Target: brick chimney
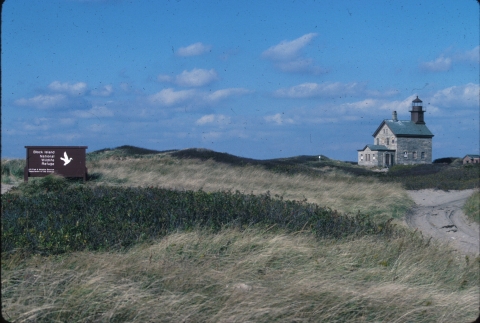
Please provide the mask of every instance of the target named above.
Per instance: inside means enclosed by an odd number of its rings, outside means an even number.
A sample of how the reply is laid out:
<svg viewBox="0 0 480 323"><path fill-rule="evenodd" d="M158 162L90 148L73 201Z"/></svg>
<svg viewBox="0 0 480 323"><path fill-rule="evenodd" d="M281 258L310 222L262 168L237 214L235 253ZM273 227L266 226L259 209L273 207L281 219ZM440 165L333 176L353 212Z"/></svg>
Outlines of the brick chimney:
<svg viewBox="0 0 480 323"><path fill-rule="evenodd" d="M392 119L394 122L398 121L397 117L397 113L398 112L394 111L392 113Z"/></svg>

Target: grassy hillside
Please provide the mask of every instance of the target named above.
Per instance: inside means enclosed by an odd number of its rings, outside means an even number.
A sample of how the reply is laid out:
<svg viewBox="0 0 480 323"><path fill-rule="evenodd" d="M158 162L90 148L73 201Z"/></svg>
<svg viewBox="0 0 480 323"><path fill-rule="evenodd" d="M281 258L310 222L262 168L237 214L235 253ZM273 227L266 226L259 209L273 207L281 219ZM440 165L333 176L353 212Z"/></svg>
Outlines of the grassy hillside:
<svg viewBox="0 0 480 323"><path fill-rule="evenodd" d="M30 180L28 184L20 184L23 178L23 161L2 161L2 181L18 184L18 188L2 196L2 314L8 320L18 322L464 322L473 321L478 314L478 288L480 259L462 256L416 232L392 225L391 218L400 219L412 204L405 191L405 177L418 184L422 178L433 178L424 185L437 186L439 178L450 187L478 185L477 169L453 165L425 167L398 167L386 175L324 157L307 156L261 161L200 149L157 152L130 146L88 153L87 164L90 177L86 184L52 177ZM464 174L454 179L459 170Z"/></svg>
<svg viewBox="0 0 480 323"><path fill-rule="evenodd" d="M268 192L272 195L282 195L284 199L303 200L332 208L343 213L365 212L383 218L396 217L411 205L406 193L399 184L383 183L372 177L365 177L359 181L355 176L335 167L335 162L318 162L318 156L315 162L303 158L301 162L295 162L299 158L270 161L250 161L229 155L204 151L188 150L188 151L145 156L141 158L117 157L101 159L88 162L88 167L97 184L150 187L155 186L178 190L203 190L208 192L221 191L239 191L245 193L261 194Z"/></svg>

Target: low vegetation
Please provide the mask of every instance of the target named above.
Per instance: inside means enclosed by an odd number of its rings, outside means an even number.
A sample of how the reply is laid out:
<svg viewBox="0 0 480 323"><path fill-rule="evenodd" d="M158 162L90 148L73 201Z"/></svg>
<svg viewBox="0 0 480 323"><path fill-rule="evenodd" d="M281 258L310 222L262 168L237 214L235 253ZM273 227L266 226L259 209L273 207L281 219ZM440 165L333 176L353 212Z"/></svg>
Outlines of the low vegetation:
<svg viewBox="0 0 480 323"><path fill-rule="evenodd" d="M462 255L400 225L404 214L413 205L404 188L440 188L449 189L478 187L478 167L466 167L457 163L420 166L395 166L386 174L319 156L301 156L276 160L260 161L199 149L160 152L129 146L114 148L87 154L88 183L51 176L22 183L24 162L18 160L2 161L2 182L17 186L2 198L2 316L12 322L369 322L471 322L478 316L478 287L480 258ZM465 206L465 213L478 215L478 192Z"/></svg>
<svg viewBox="0 0 480 323"><path fill-rule="evenodd" d="M358 214L354 216L340 214L336 211L310 203L284 200L267 194L258 195L227 192L178 191L156 188L132 188L101 186L91 188L79 186L67 188L64 180L48 176L33 187L40 189L40 194L24 189L23 194L9 193L2 195L2 250L4 254L17 249L46 255L68 251L89 250L107 250L114 247L126 247L138 242L149 241L177 231L190 231L197 228L207 229L214 233L226 228L237 228L256 227L282 229L287 232L310 231L317 237L339 238L353 235L357 236L381 234L392 235L392 229L390 222L376 223L368 215Z"/></svg>
<svg viewBox="0 0 480 323"><path fill-rule="evenodd" d="M480 191L478 191L468 198L464 206L463 210L464 212L471 220L477 222L475 223L480 223Z"/></svg>
<svg viewBox="0 0 480 323"><path fill-rule="evenodd" d="M272 195L278 195L289 200L306 201L331 208L343 213L355 214L359 212L369 214L384 220L402 213L411 205L406 192L402 190L400 184L382 183L374 178L365 177L359 180L353 175L341 172L330 166L326 166L315 171L315 175L309 175L301 173L292 174L268 170L259 165L234 166L230 164L208 160L204 161L197 159L175 158L169 155L157 155L147 158L113 158L89 163L89 169L96 178L94 182L99 185L138 186L144 187L157 186L164 188L176 190L203 190L207 192L230 191L239 191L246 194L264 194L269 191Z"/></svg>
<svg viewBox="0 0 480 323"><path fill-rule="evenodd" d="M456 162L451 164L444 164L408 165L394 165L385 176L384 180L389 181L394 181L402 184L406 189L410 190L429 189L429 188L445 190L460 190L480 187L480 164L473 164L463 165Z"/></svg>

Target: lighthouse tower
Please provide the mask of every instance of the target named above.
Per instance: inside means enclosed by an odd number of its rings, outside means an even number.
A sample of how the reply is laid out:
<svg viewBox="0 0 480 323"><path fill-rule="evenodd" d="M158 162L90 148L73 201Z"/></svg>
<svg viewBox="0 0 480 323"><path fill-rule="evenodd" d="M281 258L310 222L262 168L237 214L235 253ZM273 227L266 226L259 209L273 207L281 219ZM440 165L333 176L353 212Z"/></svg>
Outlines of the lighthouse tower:
<svg viewBox="0 0 480 323"><path fill-rule="evenodd" d="M411 121L415 123L416 124L425 124L424 117L424 112L426 112L427 111L423 109L422 101L418 97L412 101L412 105L409 111L411 112Z"/></svg>

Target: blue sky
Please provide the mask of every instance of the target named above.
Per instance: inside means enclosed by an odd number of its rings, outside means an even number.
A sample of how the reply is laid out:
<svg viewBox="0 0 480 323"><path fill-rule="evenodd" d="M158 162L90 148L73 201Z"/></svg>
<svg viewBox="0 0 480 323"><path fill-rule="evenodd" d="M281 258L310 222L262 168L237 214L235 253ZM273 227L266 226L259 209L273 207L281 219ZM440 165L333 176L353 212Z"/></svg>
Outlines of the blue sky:
<svg viewBox="0 0 480 323"><path fill-rule="evenodd" d="M433 158L479 154L479 4L474 0L376 1L341 0L251 1L190 1L62 0L36 1L6 0L2 12L2 110L1 147L2 158L24 158L26 145L65 145L88 146L88 151L130 145L159 150L191 148L206 148L245 157L261 159L322 154L334 159L355 161L358 149L373 143L372 134L384 119L390 119L395 109L400 120L410 120L408 108L417 94L427 109L425 120L433 134Z"/></svg>

